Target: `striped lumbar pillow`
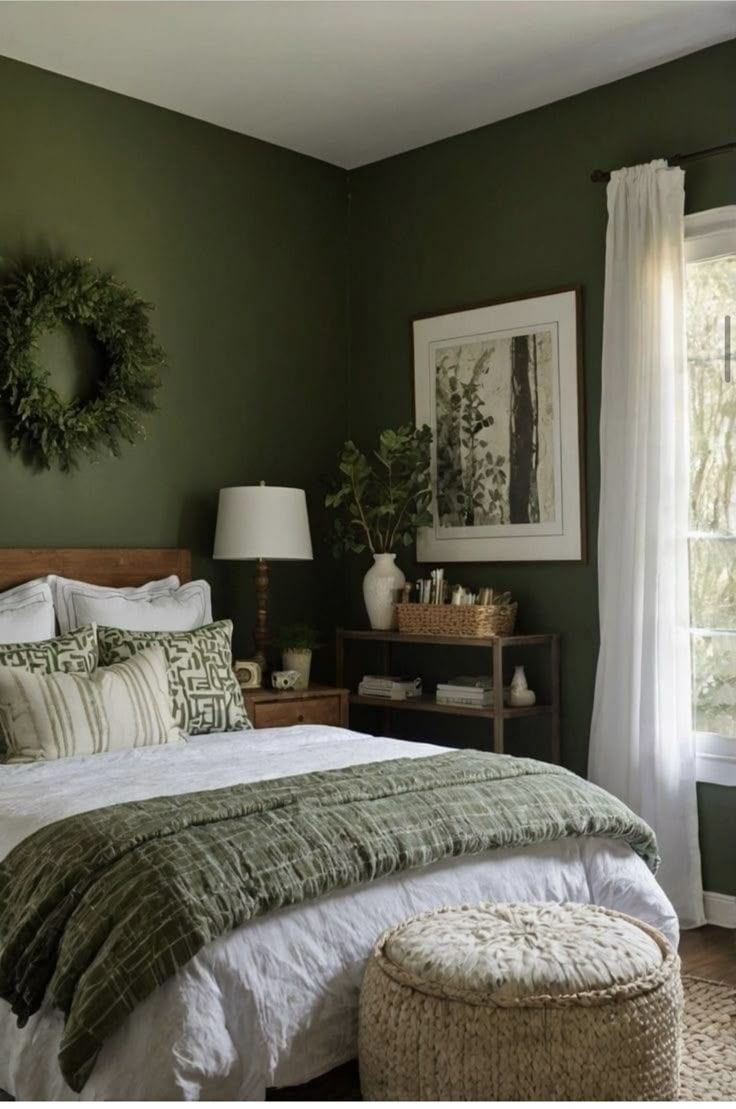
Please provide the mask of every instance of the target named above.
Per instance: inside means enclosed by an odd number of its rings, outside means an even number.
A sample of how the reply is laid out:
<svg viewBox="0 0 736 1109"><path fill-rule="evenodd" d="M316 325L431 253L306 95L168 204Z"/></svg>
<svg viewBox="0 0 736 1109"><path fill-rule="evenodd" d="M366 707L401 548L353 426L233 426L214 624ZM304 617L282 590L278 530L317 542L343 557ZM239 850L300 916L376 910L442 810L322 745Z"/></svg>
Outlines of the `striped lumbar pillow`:
<svg viewBox="0 0 736 1109"><path fill-rule="evenodd" d="M174 722L170 712L166 657L162 647L150 647L124 663L96 670L91 676L70 673L32 674L17 668L0 666L0 722L5 733L10 763L57 759L68 756L93 754L120 749L183 742L184 738Z"/></svg>
<svg viewBox="0 0 736 1109"><path fill-rule="evenodd" d="M90 674L96 669L98 658L97 634L96 625L88 625L68 634L49 640L11 644L0 644L0 667L17 667L29 672L45 674L56 672ZM4 762L7 744L0 718L0 762Z"/></svg>

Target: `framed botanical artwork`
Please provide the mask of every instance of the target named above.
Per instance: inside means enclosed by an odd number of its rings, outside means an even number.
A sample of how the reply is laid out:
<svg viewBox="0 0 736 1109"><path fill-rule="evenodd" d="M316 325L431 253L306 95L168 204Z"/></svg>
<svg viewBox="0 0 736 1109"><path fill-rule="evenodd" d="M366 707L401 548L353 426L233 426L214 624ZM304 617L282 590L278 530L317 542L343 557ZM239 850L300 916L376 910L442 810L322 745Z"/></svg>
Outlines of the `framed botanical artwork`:
<svg viewBox="0 0 736 1109"><path fill-rule="evenodd" d="M419 562L544 561L579 561L585 558L582 487L581 322L581 289L571 287L547 293L497 301L475 307L413 319L415 411L417 425L429 424L433 432L432 456L433 526L419 531L416 554Z"/></svg>

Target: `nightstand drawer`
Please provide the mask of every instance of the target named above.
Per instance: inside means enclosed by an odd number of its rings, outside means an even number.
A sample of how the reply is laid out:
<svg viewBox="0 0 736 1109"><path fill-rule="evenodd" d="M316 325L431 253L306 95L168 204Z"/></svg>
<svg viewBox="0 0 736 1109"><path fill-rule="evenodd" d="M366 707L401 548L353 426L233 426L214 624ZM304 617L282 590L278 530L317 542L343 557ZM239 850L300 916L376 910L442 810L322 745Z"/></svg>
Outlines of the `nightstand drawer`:
<svg viewBox="0 0 736 1109"><path fill-rule="evenodd" d="M342 722L341 715L341 698L336 695L303 700L293 699L266 701L257 701L252 705L251 722L255 728L285 727L301 724L320 724L334 726L340 726Z"/></svg>

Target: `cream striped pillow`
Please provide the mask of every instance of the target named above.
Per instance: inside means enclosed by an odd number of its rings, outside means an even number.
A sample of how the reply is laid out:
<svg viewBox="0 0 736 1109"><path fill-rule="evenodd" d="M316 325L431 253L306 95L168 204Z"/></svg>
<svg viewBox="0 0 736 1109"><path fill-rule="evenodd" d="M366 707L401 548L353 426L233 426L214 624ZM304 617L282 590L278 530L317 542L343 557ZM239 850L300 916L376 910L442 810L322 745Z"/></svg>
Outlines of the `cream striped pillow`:
<svg viewBox="0 0 736 1109"><path fill-rule="evenodd" d="M184 742L185 738L174 722L170 708L166 658L163 648L154 646L119 664L98 669L91 675L65 673L33 674L17 668L0 666L0 722L7 738L9 763L52 760L75 755L88 755L120 749Z"/></svg>

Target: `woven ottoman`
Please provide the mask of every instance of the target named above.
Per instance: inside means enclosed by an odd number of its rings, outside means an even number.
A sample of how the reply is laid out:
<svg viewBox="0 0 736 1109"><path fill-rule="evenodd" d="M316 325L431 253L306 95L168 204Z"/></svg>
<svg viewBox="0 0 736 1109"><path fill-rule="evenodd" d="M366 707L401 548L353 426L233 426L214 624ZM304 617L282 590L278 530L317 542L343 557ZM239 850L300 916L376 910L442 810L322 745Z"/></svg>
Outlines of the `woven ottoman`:
<svg viewBox="0 0 736 1109"><path fill-rule="evenodd" d="M588 905L547 903L487 904L424 912L387 932L378 940L368 964L361 993L359 1047L361 1084L365 1100L672 1100L677 1098L682 1000L679 959L664 937L650 926L619 913Z"/></svg>

